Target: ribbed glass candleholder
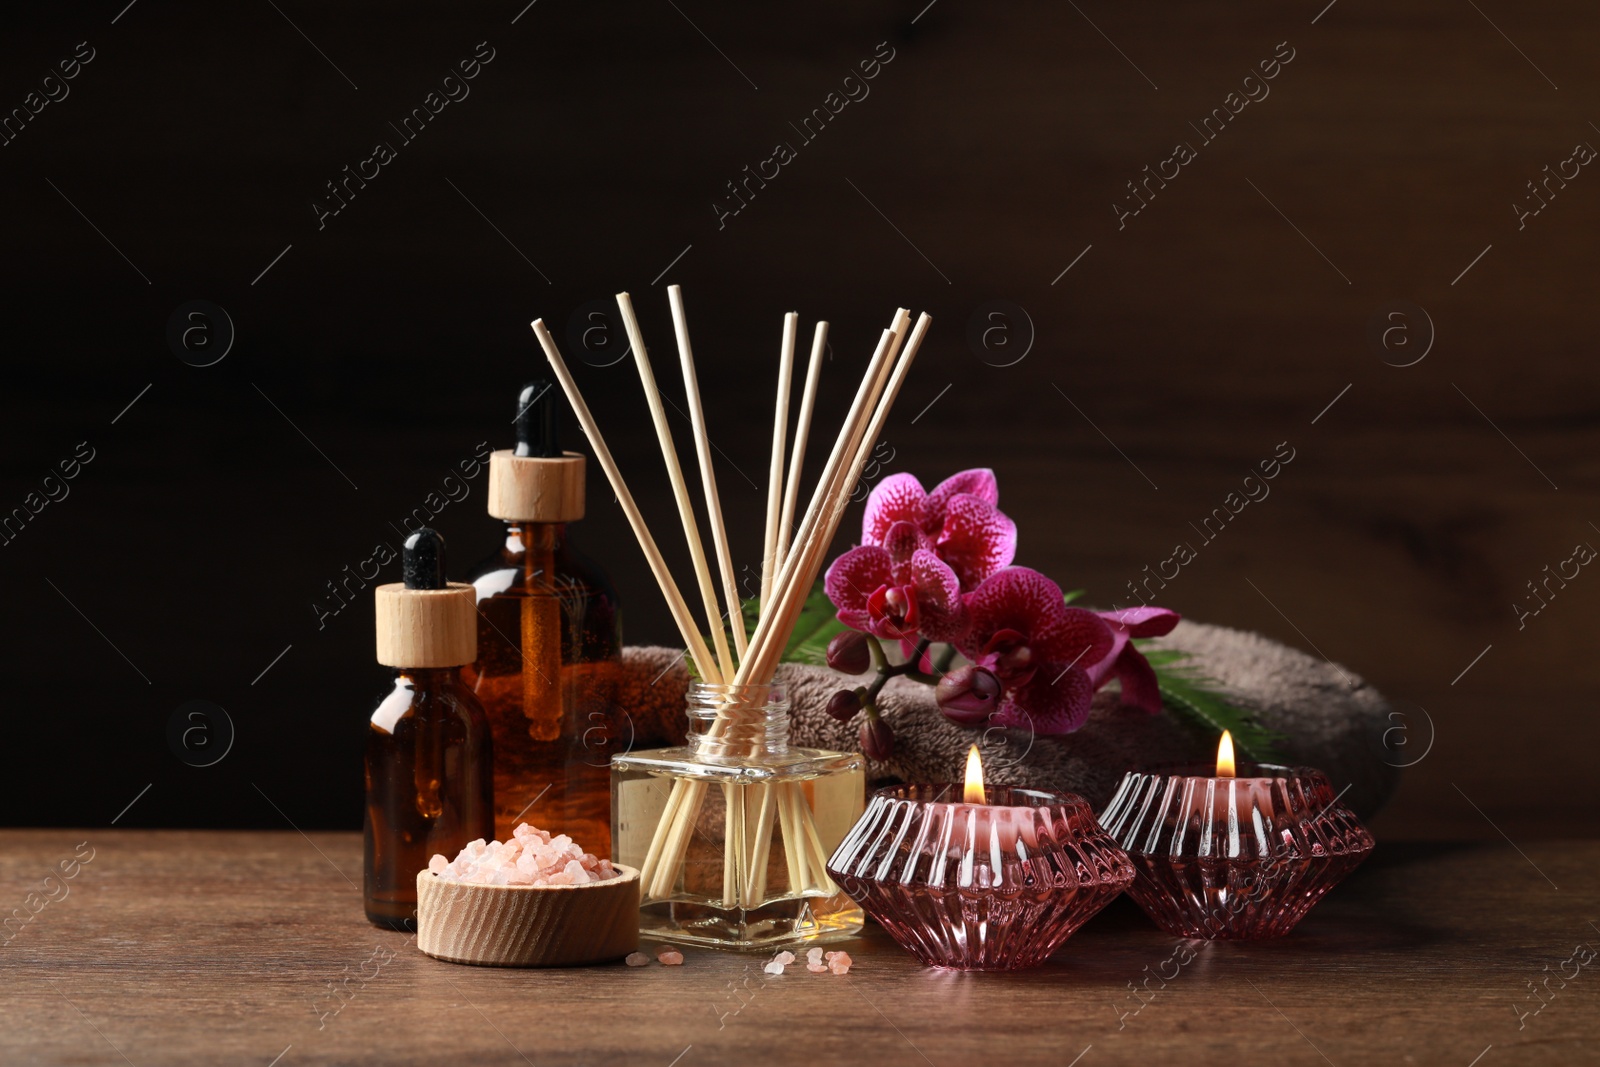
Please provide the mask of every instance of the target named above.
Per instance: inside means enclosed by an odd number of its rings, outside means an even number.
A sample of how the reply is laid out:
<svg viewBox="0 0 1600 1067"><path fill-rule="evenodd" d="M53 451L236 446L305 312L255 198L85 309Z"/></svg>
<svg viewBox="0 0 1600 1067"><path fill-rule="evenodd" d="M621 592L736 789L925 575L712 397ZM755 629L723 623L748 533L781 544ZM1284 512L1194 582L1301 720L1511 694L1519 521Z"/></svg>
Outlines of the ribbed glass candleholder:
<svg viewBox="0 0 1600 1067"><path fill-rule="evenodd" d="M876 791L863 816L829 860L828 869L836 882L903 946L926 964L968 970L1010 970L1040 965L1071 935L1131 883L1135 873L1125 854L1098 825L1088 804L1079 797L988 785L986 805L961 803L961 784L896 786Z"/></svg>
<svg viewBox="0 0 1600 1067"><path fill-rule="evenodd" d="M1350 810L1338 804L1330 782L1319 770L1268 765L1240 766L1240 777L1218 778L1206 768L1179 768L1127 774L1101 816L1101 823L1126 851L1138 874L1127 891L1160 928L1178 936L1211 939L1266 939L1288 934L1326 893L1358 866L1374 846L1374 839Z"/></svg>

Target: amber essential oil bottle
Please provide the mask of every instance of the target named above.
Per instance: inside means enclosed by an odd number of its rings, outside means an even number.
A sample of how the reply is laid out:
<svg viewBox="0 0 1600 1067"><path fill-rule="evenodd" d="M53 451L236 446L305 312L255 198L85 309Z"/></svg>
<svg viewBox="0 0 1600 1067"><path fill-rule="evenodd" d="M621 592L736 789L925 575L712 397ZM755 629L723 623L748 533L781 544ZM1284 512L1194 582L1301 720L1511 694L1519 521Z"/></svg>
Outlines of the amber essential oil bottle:
<svg viewBox="0 0 1600 1067"><path fill-rule="evenodd" d="M597 856L610 857L609 757L631 746L631 726L616 706L622 646L619 600L606 574L572 547L567 525L583 517L585 504L585 457L560 450L557 441L557 389L542 380L523 387L516 404L516 449L493 452L489 464L488 512L505 523L502 547L471 574L479 607L477 661L466 673L489 716L495 747L496 834L504 841L521 821L570 836Z"/></svg>
<svg viewBox="0 0 1600 1067"><path fill-rule="evenodd" d="M396 670L393 686L370 716L365 760L364 905L369 921L393 929L415 930L418 874L437 852L452 860L470 840L494 837L493 750L487 715L460 672L476 655L476 607L473 586L445 581L445 541L433 530L421 528L404 541L404 582L376 588L377 661Z"/></svg>

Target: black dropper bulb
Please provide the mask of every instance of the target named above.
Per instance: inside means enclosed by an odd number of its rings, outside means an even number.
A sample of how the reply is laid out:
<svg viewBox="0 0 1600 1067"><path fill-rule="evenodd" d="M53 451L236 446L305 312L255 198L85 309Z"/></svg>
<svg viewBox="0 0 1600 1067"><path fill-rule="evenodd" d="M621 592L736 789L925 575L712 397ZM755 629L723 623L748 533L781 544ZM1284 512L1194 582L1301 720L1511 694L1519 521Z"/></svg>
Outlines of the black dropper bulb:
<svg viewBox="0 0 1600 1067"><path fill-rule="evenodd" d="M551 381L537 380L526 384L519 394L515 421L516 439L515 455L521 457L559 458L562 454L557 441L557 419L556 392Z"/></svg>
<svg viewBox="0 0 1600 1067"><path fill-rule="evenodd" d="M420 590L443 589L447 587L445 572L445 542L440 534L429 528L422 528L412 533L403 543L403 574L404 586L408 589Z"/></svg>

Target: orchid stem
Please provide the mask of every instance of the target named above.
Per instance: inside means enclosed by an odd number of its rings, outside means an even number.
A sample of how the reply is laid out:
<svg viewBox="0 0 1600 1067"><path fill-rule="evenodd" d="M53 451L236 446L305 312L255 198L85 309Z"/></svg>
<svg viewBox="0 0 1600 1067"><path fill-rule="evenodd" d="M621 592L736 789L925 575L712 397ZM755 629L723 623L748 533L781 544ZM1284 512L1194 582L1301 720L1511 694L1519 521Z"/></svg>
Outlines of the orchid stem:
<svg viewBox="0 0 1600 1067"><path fill-rule="evenodd" d="M861 691L862 707L869 709L869 715L875 711L875 700L890 678L903 675L928 684L935 684L939 678L916 669L932 643L925 638L918 643L912 655L902 664L890 664L878 639L868 634L868 645L877 673L872 683Z"/></svg>

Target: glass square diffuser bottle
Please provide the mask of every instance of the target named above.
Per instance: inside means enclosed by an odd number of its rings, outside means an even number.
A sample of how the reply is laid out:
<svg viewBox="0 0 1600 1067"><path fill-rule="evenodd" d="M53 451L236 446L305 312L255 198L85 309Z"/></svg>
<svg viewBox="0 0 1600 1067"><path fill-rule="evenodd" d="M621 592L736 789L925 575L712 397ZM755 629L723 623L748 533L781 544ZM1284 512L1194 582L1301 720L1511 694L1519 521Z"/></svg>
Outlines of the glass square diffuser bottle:
<svg viewBox="0 0 1600 1067"><path fill-rule="evenodd" d="M759 950L788 943L835 940L857 934L864 918L858 906L838 887L826 870L827 859L861 814L864 805L865 763L861 756L789 745L789 703L781 685L713 685L692 682L687 696L688 736L683 747L617 754L612 760L613 859L641 869L641 935L652 939L710 947Z"/></svg>

